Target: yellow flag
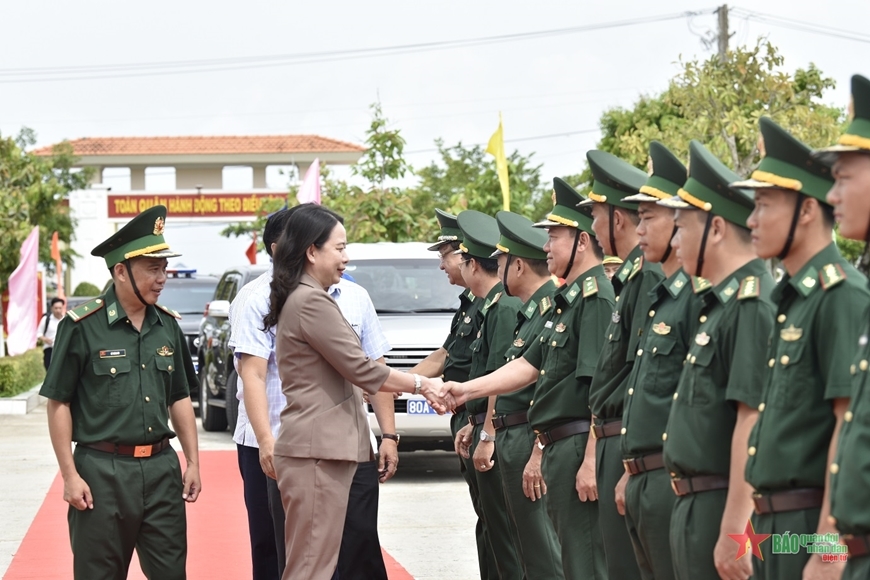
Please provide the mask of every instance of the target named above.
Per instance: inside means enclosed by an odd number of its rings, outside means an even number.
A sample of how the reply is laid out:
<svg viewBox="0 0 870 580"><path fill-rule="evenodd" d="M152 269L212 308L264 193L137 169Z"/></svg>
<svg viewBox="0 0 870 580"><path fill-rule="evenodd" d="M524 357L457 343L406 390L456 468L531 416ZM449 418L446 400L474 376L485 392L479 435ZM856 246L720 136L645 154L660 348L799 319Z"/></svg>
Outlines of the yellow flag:
<svg viewBox="0 0 870 580"><path fill-rule="evenodd" d="M504 146L502 120L500 112L498 128L489 141L485 151L495 157L498 178L500 183L503 199L503 209L510 212L510 198L508 169Z"/></svg>

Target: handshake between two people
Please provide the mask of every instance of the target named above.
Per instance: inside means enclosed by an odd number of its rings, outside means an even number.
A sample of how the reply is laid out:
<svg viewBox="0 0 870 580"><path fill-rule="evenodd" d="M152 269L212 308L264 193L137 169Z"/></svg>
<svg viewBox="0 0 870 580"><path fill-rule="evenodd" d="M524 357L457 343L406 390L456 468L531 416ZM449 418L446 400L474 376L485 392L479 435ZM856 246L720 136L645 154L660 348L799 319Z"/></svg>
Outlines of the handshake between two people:
<svg viewBox="0 0 870 580"><path fill-rule="evenodd" d="M464 404L467 399L462 383L459 383L451 381L445 382L440 378L430 378L422 377L422 383L420 392L426 399L432 408L440 415L450 412L454 412L456 408Z"/></svg>

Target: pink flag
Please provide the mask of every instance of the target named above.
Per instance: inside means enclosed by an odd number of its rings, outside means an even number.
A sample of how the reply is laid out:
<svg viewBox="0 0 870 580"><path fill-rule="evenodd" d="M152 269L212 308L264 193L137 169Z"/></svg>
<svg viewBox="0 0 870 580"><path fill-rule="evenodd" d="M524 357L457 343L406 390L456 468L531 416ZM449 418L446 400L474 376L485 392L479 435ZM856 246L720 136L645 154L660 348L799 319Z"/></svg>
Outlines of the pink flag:
<svg viewBox="0 0 870 580"><path fill-rule="evenodd" d="M315 159L308 169L302 184L297 194L297 200L301 203L314 203L320 205L321 200L320 164L319 159Z"/></svg>
<svg viewBox="0 0 870 580"><path fill-rule="evenodd" d="M37 276L39 237L39 228L35 226L22 245L19 265L11 275L8 282L9 302L7 315L9 332L7 340L8 353L12 356L19 355L36 346L38 319L38 294L37 290L38 280Z"/></svg>

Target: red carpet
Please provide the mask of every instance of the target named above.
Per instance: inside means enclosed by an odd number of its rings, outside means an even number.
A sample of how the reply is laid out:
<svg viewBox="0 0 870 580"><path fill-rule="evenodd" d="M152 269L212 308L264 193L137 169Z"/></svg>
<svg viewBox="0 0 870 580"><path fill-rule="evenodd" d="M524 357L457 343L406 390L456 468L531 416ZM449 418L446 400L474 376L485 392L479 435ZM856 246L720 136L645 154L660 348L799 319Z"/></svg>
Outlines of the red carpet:
<svg viewBox="0 0 870 580"><path fill-rule="evenodd" d="M200 451L201 470L204 492L195 504L188 506L188 577L192 579L241 580L252 577L247 520L235 451ZM38 579L43 580L69 580L72 576L72 554L70 550L66 515L68 504L62 501L63 485L58 474L3 579L8 580ZM390 580L413 580L412 576L384 551L384 556ZM130 568L129 579L145 580L135 555Z"/></svg>

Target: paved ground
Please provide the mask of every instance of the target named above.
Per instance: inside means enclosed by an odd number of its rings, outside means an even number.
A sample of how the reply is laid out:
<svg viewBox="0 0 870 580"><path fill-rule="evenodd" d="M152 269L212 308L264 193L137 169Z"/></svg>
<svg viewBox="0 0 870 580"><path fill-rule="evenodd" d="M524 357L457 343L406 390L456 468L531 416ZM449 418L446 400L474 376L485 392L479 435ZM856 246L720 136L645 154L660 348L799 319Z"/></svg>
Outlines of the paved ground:
<svg viewBox="0 0 870 580"><path fill-rule="evenodd" d="M470 580L477 577L473 529L474 519L466 487L459 474L455 455L444 452L401 453L399 471L394 479L381 487L379 526L382 546L418 580ZM0 416L0 455L3 459L3 467L0 471L0 512L4 524L0 528L0 576L4 575L29 526L46 496L49 487L58 470L48 437L44 405L30 413L22 416ZM200 430L200 449L235 449L229 433L208 433ZM207 494L208 481L202 483ZM59 496L48 501L63 501Z"/></svg>

